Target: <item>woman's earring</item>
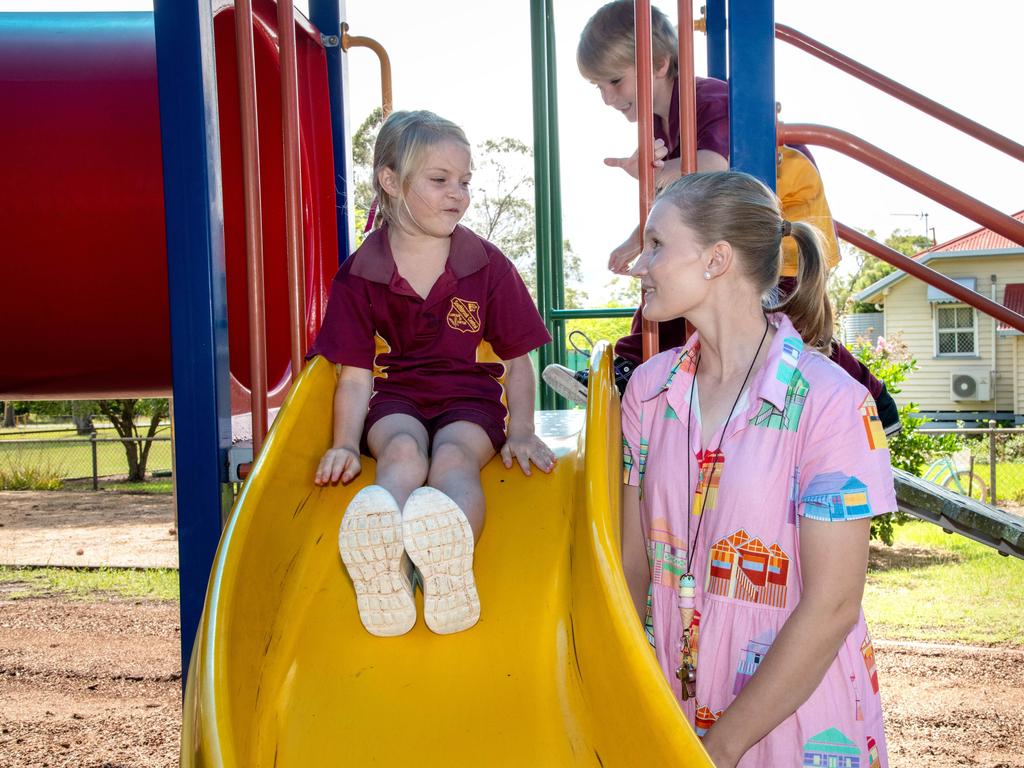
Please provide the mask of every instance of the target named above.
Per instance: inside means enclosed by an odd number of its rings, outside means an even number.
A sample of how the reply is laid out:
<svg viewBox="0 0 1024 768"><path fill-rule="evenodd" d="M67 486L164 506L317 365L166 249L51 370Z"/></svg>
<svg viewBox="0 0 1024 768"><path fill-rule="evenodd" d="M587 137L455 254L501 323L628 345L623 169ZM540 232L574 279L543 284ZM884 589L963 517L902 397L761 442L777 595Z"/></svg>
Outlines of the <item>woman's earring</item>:
<svg viewBox="0 0 1024 768"><path fill-rule="evenodd" d="M705 280L709 280L711 279L711 275L709 271L705 271L703 276Z"/></svg>

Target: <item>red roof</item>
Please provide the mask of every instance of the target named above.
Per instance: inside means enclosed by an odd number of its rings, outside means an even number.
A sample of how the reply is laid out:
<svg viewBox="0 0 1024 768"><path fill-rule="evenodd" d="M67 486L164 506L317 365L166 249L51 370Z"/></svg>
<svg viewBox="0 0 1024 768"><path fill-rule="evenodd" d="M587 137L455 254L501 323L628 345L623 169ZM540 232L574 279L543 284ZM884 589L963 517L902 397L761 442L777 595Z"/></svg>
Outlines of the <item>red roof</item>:
<svg viewBox="0 0 1024 768"><path fill-rule="evenodd" d="M1020 248L1020 245L986 228L983 227L945 242L938 244L918 253L914 258L918 258L923 254L954 251L972 251ZM1024 209L1011 217L1024 223Z"/></svg>
<svg viewBox="0 0 1024 768"><path fill-rule="evenodd" d="M1004 292L1003 305L1008 308L1020 314L1024 315L1024 283L1010 283L1005 286ZM1010 326L1003 322L998 322L997 331L1009 331L1014 330Z"/></svg>

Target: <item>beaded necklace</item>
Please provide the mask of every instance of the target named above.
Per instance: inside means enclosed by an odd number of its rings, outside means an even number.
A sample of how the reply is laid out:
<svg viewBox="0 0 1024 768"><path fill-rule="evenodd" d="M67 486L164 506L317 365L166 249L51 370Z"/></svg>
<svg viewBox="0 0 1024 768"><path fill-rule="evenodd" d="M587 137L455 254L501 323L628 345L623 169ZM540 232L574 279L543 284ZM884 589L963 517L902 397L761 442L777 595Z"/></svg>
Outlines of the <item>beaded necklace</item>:
<svg viewBox="0 0 1024 768"><path fill-rule="evenodd" d="M703 517L705 507L718 462L721 446L730 422L768 334L769 324L765 316L765 330L722 429L717 448L713 453L712 465L706 482L696 528L692 541L689 536L693 501L690 482L691 424L694 405L695 386L701 358L698 354L691 383L689 412L687 419L687 496L688 502L686 539L688 546L686 554L687 572L680 577L678 589L679 610L682 630L679 648L680 662L675 674L681 683L681 694L684 701L696 696L696 654L690 637L695 611L696 581L690 569L693 554Z"/></svg>

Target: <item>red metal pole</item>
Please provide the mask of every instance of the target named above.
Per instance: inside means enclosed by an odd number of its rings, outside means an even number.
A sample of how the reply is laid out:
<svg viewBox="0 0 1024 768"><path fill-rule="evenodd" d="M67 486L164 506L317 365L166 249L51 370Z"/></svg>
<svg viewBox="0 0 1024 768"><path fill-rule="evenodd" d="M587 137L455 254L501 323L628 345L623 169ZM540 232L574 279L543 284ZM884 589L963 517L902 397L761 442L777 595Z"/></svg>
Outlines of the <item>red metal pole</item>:
<svg viewBox="0 0 1024 768"><path fill-rule="evenodd" d="M678 0L678 63L680 147L680 169L683 176L697 171L695 81L692 0Z"/></svg>
<svg viewBox="0 0 1024 768"><path fill-rule="evenodd" d="M298 96L294 10L292 0L280 0L277 5L277 15L279 36L283 139L288 288L290 333L290 351L293 382L301 370L306 351L304 248L301 215L301 172L299 138Z"/></svg>
<svg viewBox="0 0 1024 768"><path fill-rule="evenodd" d="M855 159L1019 244L1024 245L1024 224L912 166L875 146L847 132L825 126L805 124L779 124L780 143L792 144L807 144L828 147Z"/></svg>
<svg viewBox="0 0 1024 768"><path fill-rule="evenodd" d="M259 156L252 14L251 0L238 0L235 4L235 26L240 96L247 255L247 286L251 381L252 435L254 456L258 455L267 429L267 398L266 327L264 299L263 256Z"/></svg>
<svg viewBox="0 0 1024 768"><path fill-rule="evenodd" d="M639 212L639 229L641 240L649 211L653 204L654 194L653 144L654 138L652 29L651 24L651 0L635 0L634 7L635 18L636 104L638 119ZM657 323L642 319L642 334L643 358L648 359L659 351L658 343Z"/></svg>
<svg viewBox="0 0 1024 768"><path fill-rule="evenodd" d="M858 231L836 221L835 223L839 237L861 249L876 256L912 276L943 291L969 305L1024 333L1024 316L979 294L957 283L936 271L880 243Z"/></svg>
<svg viewBox="0 0 1024 768"><path fill-rule="evenodd" d="M1003 152L1024 163L1024 146L936 102L827 46L785 25L776 24L776 37L812 55L906 103Z"/></svg>

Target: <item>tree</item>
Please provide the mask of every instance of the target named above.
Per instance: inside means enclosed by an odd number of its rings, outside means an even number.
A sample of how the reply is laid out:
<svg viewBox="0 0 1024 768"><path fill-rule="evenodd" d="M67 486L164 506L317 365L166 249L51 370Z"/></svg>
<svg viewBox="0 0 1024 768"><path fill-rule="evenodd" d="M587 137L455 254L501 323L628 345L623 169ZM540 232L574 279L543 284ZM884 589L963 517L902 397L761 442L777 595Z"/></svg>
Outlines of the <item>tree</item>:
<svg viewBox="0 0 1024 768"><path fill-rule="evenodd" d="M860 249L850 246L844 246L844 256L855 261L856 267L852 273L844 274L834 273L829 282L829 294L837 311L837 315L876 312L875 305L852 301L853 295L873 284L895 270L890 264ZM908 231L897 229L883 242L889 247L911 258L921 251L933 245L931 239L922 235L913 235ZM863 231L868 237L877 238L876 234L873 230Z"/></svg>
<svg viewBox="0 0 1024 768"><path fill-rule="evenodd" d="M14 401L5 401L3 411L3 421L2 426L5 428L13 428L15 425L15 420Z"/></svg>
<svg viewBox="0 0 1024 768"><path fill-rule="evenodd" d="M169 415L169 401L165 399L119 399L95 401L96 407L113 425L119 436L124 439L123 445L126 452L128 467L128 481L133 482L144 482L147 462L152 441L162 421ZM136 421L137 417L149 417L144 435Z"/></svg>

